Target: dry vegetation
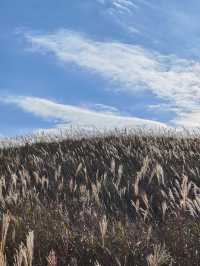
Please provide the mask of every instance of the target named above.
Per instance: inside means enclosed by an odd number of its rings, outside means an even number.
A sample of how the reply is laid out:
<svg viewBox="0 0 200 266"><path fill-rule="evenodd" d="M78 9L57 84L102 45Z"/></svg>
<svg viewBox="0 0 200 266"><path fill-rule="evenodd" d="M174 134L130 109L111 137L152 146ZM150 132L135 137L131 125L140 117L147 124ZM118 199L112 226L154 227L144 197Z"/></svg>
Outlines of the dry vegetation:
<svg viewBox="0 0 200 266"><path fill-rule="evenodd" d="M0 149L0 216L1 222L0 265L31 266L31 265L52 266L66 265L73 266L83 265L92 266L140 266L147 265L151 266L172 265L200 265L200 138L161 136L118 133L107 136L63 140L59 142L27 144L19 147L9 147Z"/></svg>

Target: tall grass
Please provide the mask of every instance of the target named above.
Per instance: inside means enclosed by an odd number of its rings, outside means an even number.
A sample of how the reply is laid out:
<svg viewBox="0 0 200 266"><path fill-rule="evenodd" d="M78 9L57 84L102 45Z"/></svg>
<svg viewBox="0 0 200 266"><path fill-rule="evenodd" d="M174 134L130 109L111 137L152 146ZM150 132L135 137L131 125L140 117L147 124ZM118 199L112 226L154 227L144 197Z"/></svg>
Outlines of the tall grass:
<svg viewBox="0 0 200 266"><path fill-rule="evenodd" d="M0 265L13 265L17 266L46 265L50 266L67 265L109 266L114 265L126 266L139 265L159 266L164 265L200 265L200 256L199 252L200 242L200 141L199 135L187 136L182 136L174 134L154 134L139 132L130 132L124 131L101 135L86 136L71 138L52 139L46 142L23 139L18 146L10 144L0 149L0 217L2 225L1 230Z"/></svg>

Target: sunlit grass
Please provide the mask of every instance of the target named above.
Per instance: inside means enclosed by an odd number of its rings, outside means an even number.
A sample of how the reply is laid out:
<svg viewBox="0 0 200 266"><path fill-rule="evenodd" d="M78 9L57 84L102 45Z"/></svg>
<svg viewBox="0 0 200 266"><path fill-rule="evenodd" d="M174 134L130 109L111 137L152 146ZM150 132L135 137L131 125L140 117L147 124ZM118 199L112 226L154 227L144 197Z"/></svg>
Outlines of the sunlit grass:
<svg viewBox="0 0 200 266"><path fill-rule="evenodd" d="M0 152L0 201L2 226L1 233L0 265L15 265L19 266L42 265L86 265L99 266L122 265L126 266L139 265L159 266L164 265L200 265L199 247L200 243L200 138L197 133L193 134L172 132L166 132L156 133L142 130L130 131L123 131L84 133L78 132L73 135L63 133L59 136L43 135L38 138L31 136L3 142Z"/></svg>

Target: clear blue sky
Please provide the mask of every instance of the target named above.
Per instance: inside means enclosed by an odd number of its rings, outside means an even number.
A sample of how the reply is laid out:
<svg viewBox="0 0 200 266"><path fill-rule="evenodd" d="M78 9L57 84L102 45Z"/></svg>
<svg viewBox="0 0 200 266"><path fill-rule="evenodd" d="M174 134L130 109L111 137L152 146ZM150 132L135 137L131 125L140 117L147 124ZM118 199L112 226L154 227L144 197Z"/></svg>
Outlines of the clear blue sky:
<svg viewBox="0 0 200 266"><path fill-rule="evenodd" d="M76 0L70 1L62 0L56 1L22 0L18 1L0 0L0 136L12 136L34 132L38 130L76 125L86 127L94 126L98 128L121 127L150 125L195 127L200 125L200 17L200 2L196 0L187 1L173 0L166 1L146 0Z"/></svg>

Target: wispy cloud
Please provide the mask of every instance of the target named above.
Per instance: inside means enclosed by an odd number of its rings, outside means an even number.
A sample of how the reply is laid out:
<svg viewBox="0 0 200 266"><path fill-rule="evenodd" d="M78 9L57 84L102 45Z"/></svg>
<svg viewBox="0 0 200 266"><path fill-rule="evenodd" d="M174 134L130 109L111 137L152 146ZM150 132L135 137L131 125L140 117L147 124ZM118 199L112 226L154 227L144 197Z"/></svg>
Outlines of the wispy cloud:
<svg viewBox="0 0 200 266"><path fill-rule="evenodd" d="M127 31L127 30L131 33L136 34L140 34L140 30L136 27L135 23L128 23L129 17L129 16L133 17L132 16L139 8L141 4L141 1L139 4L137 0L95 0L102 5L104 9L104 13L108 15L109 16L113 16L111 17L115 19L113 20L119 24L117 25L119 25Z"/></svg>
<svg viewBox="0 0 200 266"><path fill-rule="evenodd" d="M68 127L72 126L86 128L104 129L127 128L133 128L137 127L152 128L166 127L165 124L154 121L142 119L138 118L115 115L111 113L99 112L79 107L68 105L61 104L53 101L41 98L33 97L16 97L10 96L8 97L0 98L0 102L2 102L5 104L13 104L17 106L26 112L29 112L36 116L40 117L44 119L52 119L56 126ZM110 108L110 110L114 110L114 108ZM107 111L108 109L107 105L106 107Z"/></svg>
<svg viewBox="0 0 200 266"><path fill-rule="evenodd" d="M148 1L144 0L95 0L99 3L104 7L104 13L111 16L117 24L121 26L124 31L134 34L145 35L147 35L147 32L144 32L145 27L141 22L141 16L143 16L146 9L158 9L159 5L160 4L154 5ZM163 10L159 10L159 12L161 11ZM139 16L140 18L138 21Z"/></svg>
<svg viewBox="0 0 200 266"><path fill-rule="evenodd" d="M116 9L120 12L129 12L133 9L137 9L138 7L137 1L129 0L98 0L96 1L105 6L107 6L111 9Z"/></svg>
<svg viewBox="0 0 200 266"><path fill-rule="evenodd" d="M85 109L91 109L96 112L115 115L120 115L120 112L116 107L110 106L103 104L97 103L99 104L90 103L86 103L88 104L82 104L81 107L83 107Z"/></svg>
<svg viewBox="0 0 200 266"><path fill-rule="evenodd" d="M185 118L188 125L187 120L188 114L196 113L197 108L200 102L200 63L192 60L181 59L173 55L166 56L138 46L117 42L97 42L82 35L71 31L62 30L51 34L42 35L26 34L27 41L32 44L33 51L48 52L56 56L58 60L65 62L71 62L95 72L119 85L125 91L132 93L139 93L149 90L157 97L172 106L176 112L177 117L170 122L184 125ZM196 118L194 124L191 120L190 125L197 125ZM119 89L119 86L115 88Z"/></svg>
<svg viewBox="0 0 200 266"><path fill-rule="evenodd" d="M132 9L137 9L138 7L138 5L133 2L135 1L127 0L112 0L112 2L113 8L117 8L120 12L131 12Z"/></svg>
<svg viewBox="0 0 200 266"><path fill-rule="evenodd" d="M103 7L103 13L108 16L116 23L120 26L120 31L127 37L137 41L137 43L150 47L162 52L178 54L180 56L185 56L189 57L191 56L199 58L199 51L200 47L199 42L199 38L200 30L198 26L199 22L199 5L198 1L193 1L192 6L189 1L183 3L177 0L169 1L158 1L136 0L102 0L101 4Z"/></svg>
<svg viewBox="0 0 200 266"><path fill-rule="evenodd" d="M177 125L182 127L191 128L200 128L200 107L196 107L198 108L194 108L190 113L190 111L186 112L182 112L172 121Z"/></svg>

